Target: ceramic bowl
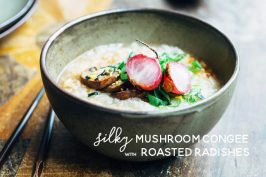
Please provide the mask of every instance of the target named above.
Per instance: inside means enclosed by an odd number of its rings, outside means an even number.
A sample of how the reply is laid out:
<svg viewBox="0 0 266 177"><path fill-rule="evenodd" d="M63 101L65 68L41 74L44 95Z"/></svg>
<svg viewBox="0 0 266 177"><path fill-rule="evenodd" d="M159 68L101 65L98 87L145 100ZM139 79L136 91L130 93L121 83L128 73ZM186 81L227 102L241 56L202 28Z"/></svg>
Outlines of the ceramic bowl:
<svg viewBox="0 0 266 177"><path fill-rule="evenodd" d="M37 0L10 0L8 1L4 0L0 0L0 38L1 38L9 34L23 24L31 15L36 6L37 2Z"/></svg>
<svg viewBox="0 0 266 177"><path fill-rule="evenodd" d="M148 156L141 154L141 148L153 148L157 150L160 148L178 148L190 146L193 143L135 143L135 135L203 135L209 132L220 119L227 107L233 94L236 83L239 65L235 50L228 38L215 28L206 23L194 18L170 11L151 9L132 9L130 10L118 10L103 12L79 18L65 25L50 37L43 48L41 56L41 71L43 83L49 100L54 110L58 117L69 131L79 140L93 149L108 156L120 159L136 161L145 161L165 158L165 156ZM105 44L122 42L123 43L130 43L136 39L140 39L148 43L165 44L177 46L197 57L202 58L217 75L223 85L219 91L210 97L203 100L188 107L177 110L148 112L142 110L133 112L114 110L92 104L85 101L65 91L58 86L57 79L63 68L75 58L84 52L96 46ZM122 127L122 133L120 138L124 137L133 138L134 140L127 145L125 150L121 153L119 150L123 143L103 143L98 146L94 144L99 133L103 135L108 134L112 127ZM127 152L133 152L131 156L126 155Z"/></svg>

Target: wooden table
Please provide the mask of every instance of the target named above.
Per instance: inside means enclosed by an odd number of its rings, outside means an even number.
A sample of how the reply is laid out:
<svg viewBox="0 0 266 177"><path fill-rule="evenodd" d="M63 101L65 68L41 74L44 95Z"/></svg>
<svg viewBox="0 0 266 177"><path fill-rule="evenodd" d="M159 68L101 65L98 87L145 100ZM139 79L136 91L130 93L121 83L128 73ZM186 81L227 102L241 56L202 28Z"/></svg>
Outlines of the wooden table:
<svg viewBox="0 0 266 177"><path fill-rule="evenodd" d="M264 55L266 50L266 15L265 11L266 1L262 0L212 0L198 1L180 6L161 0L86 0L40 0L35 14L20 29L0 42L0 148L12 131L41 86L39 70L39 61L40 49L44 41L51 32L66 21L85 14L110 8L145 7L172 9L194 16L208 22L222 31L231 39L235 46L241 62L241 69L238 84L232 101L223 117L209 134L225 135L232 134L249 134L248 144L195 144L199 148L224 147L228 148L245 147L249 148L250 155L246 157L203 157L171 158L159 161L142 163L123 162L111 159L88 149L73 138L57 119L50 149L45 166L44 176L139 176L198 176L211 177L221 176L226 177L265 176L266 172L265 164L266 153L266 80L264 72L266 67L266 60ZM0 176L30 176L33 159L35 155L49 107L48 100L44 97L26 128L19 142L15 147L11 155L1 171Z"/></svg>

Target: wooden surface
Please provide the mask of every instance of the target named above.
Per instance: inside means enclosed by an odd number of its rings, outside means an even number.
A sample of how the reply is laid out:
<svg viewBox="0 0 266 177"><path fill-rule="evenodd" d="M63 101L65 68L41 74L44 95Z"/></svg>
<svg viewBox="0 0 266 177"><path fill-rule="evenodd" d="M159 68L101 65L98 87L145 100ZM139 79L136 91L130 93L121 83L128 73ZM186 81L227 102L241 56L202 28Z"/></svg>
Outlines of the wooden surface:
<svg viewBox="0 0 266 177"><path fill-rule="evenodd" d="M265 0L202 0L197 3L174 6L166 1L160 0L111 0L67 0L40 0L37 10L27 23L10 36L0 42L0 128L0 147L1 147L36 94L41 86L38 64L39 60L40 48L48 34L66 21L85 14L109 8L144 7L150 7L170 9L175 9L208 22L222 31L231 39L235 46L241 62L241 69L238 84L232 101L223 117L210 133L222 135L233 134L249 134L249 141L248 145L228 144L196 144L195 146L200 148L221 147L233 148L240 147L248 147L250 152L249 157L205 157L171 158L159 161L144 163L137 163L123 162L111 159L90 150L75 140L57 119L49 154L45 165L44 176L138 176L194 176L214 177L219 176L226 177L265 176L266 172L265 164L266 160L266 83L265 74L266 60L264 55L266 50L266 15L265 10L266 4ZM31 172L32 162L35 154L49 106L47 99L43 98L24 132L22 137L1 172L0 176L29 176Z"/></svg>

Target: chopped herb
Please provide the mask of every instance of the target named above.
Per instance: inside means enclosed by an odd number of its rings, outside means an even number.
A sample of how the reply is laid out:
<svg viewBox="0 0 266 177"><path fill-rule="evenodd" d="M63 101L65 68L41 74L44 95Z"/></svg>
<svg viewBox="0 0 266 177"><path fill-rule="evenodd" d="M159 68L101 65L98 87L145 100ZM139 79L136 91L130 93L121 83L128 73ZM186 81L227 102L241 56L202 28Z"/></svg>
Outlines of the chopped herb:
<svg viewBox="0 0 266 177"><path fill-rule="evenodd" d="M116 67L112 66L108 66L106 67L102 67L99 69L103 69L101 73L97 75L96 79L99 79L100 76L110 75L110 73L114 72L116 69Z"/></svg>
<svg viewBox="0 0 266 177"><path fill-rule="evenodd" d="M191 64L191 66L189 68L190 71L194 73L199 73L197 72L201 71L202 67L200 63L196 60L194 60Z"/></svg>
<svg viewBox="0 0 266 177"><path fill-rule="evenodd" d="M152 92L147 93L147 97L150 104L158 107L159 106L165 106L167 105L171 107L178 107L182 102L183 101L189 103L189 104L197 102L203 99L205 99L204 98L201 93L201 90L198 88L192 88L189 93L185 95L181 95L177 96L176 97L171 99L168 93L164 91L162 87L160 86Z"/></svg>
<svg viewBox="0 0 266 177"><path fill-rule="evenodd" d="M85 79L88 80L91 78L89 76L85 76Z"/></svg>
<svg viewBox="0 0 266 177"><path fill-rule="evenodd" d="M150 104L154 106L159 106L163 105L163 106L167 105L167 102L162 100L159 98L149 93L147 93L147 97Z"/></svg>
<svg viewBox="0 0 266 177"><path fill-rule="evenodd" d="M106 71L105 72L105 68L100 74L98 74L95 80L99 80L99 77L104 75Z"/></svg>
<svg viewBox="0 0 266 177"><path fill-rule="evenodd" d="M123 61L118 65L118 69L122 70L122 69L126 67L126 65L124 61Z"/></svg>
<svg viewBox="0 0 266 177"><path fill-rule="evenodd" d="M162 70L164 72L166 68L167 63L170 62L177 62L185 58L186 54L176 54L173 56L168 55L170 54L164 53L163 53L160 58L159 62Z"/></svg>
<svg viewBox="0 0 266 177"><path fill-rule="evenodd" d="M159 106L164 105L164 106L169 105L171 100L169 95L165 92L161 86L156 89L152 91L154 92L147 93L147 97L149 101L150 104L155 106Z"/></svg>
<svg viewBox="0 0 266 177"><path fill-rule="evenodd" d="M99 95L99 92L90 92L92 93L88 93L88 97L96 95Z"/></svg>
<svg viewBox="0 0 266 177"><path fill-rule="evenodd" d="M203 95L201 93L201 89L197 87L195 87L190 90L190 94L194 94L195 95L201 99L204 99Z"/></svg>
<svg viewBox="0 0 266 177"><path fill-rule="evenodd" d="M173 107L178 107L181 103L183 99L182 96L178 96L172 100L170 105L168 106Z"/></svg>
<svg viewBox="0 0 266 177"><path fill-rule="evenodd" d="M155 97L160 98L160 94L158 89L155 89L153 92Z"/></svg>
<svg viewBox="0 0 266 177"><path fill-rule="evenodd" d="M117 67L113 65L109 65L108 67L113 68L115 71L117 68Z"/></svg>
<svg viewBox="0 0 266 177"><path fill-rule="evenodd" d="M184 95L183 97L186 102L190 103L194 103L200 100L200 98L195 95L193 95L187 94L189 95Z"/></svg>
<svg viewBox="0 0 266 177"><path fill-rule="evenodd" d="M128 80L128 76L126 72L124 72L120 74L120 78L123 82L124 81Z"/></svg>
<svg viewBox="0 0 266 177"><path fill-rule="evenodd" d="M126 72L126 65L124 61L120 63L118 67L118 70L119 68L121 72L120 74L120 78L123 82L124 81L128 80L128 76Z"/></svg>
<svg viewBox="0 0 266 177"><path fill-rule="evenodd" d="M198 62L200 61L194 60L192 63L192 65L196 67L201 69L202 67L200 63Z"/></svg>
<svg viewBox="0 0 266 177"><path fill-rule="evenodd" d="M132 57L134 53L135 52L131 51L128 57L128 59Z"/></svg>
<svg viewBox="0 0 266 177"><path fill-rule="evenodd" d="M192 88L194 89L191 89L189 93L187 95L183 95L184 102L185 101L189 103L194 103L199 101L200 100L204 99L204 98L201 93L201 90L197 88Z"/></svg>
<svg viewBox="0 0 266 177"><path fill-rule="evenodd" d="M105 69L104 69L102 73L98 75L101 76L106 75L106 73L107 73Z"/></svg>
<svg viewBox="0 0 266 177"><path fill-rule="evenodd" d="M159 86L158 90L159 90L161 94L168 102L169 104L171 100L171 99L167 92L164 90L162 86Z"/></svg>
<svg viewBox="0 0 266 177"><path fill-rule="evenodd" d="M128 76L126 72L126 62L124 61L122 61L118 66L117 68L121 71L120 74L120 78L123 82L124 81L128 80ZM128 59L132 57L133 53L134 52L131 52L128 57Z"/></svg>
<svg viewBox="0 0 266 177"><path fill-rule="evenodd" d="M116 70L117 68L117 66L111 65L107 65L109 66L100 67L100 69L108 68L111 69Z"/></svg>

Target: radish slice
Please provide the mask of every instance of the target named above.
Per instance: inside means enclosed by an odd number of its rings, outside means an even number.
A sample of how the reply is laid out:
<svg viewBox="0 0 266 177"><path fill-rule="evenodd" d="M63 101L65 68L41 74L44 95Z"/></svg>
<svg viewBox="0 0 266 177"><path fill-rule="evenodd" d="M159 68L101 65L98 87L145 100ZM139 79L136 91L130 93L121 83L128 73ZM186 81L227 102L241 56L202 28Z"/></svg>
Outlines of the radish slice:
<svg viewBox="0 0 266 177"><path fill-rule="evenodd" d="M129 80L133 85L141 89L146 90L148 91L153 90L158 87L162 79L162 71L157 59L153 58L140 54L139 54L132 57L127 61L126 68Z"/></svg>
<svg viewBox="0 0 266 177"><path fill-rule="evenodd" d="M166 66L166 73L164 76L164 80L163 87L166 92L177 94L184 94L188 93L191 87L191 74L188 70L184 65L177 62L168 62Z"/></svg>

